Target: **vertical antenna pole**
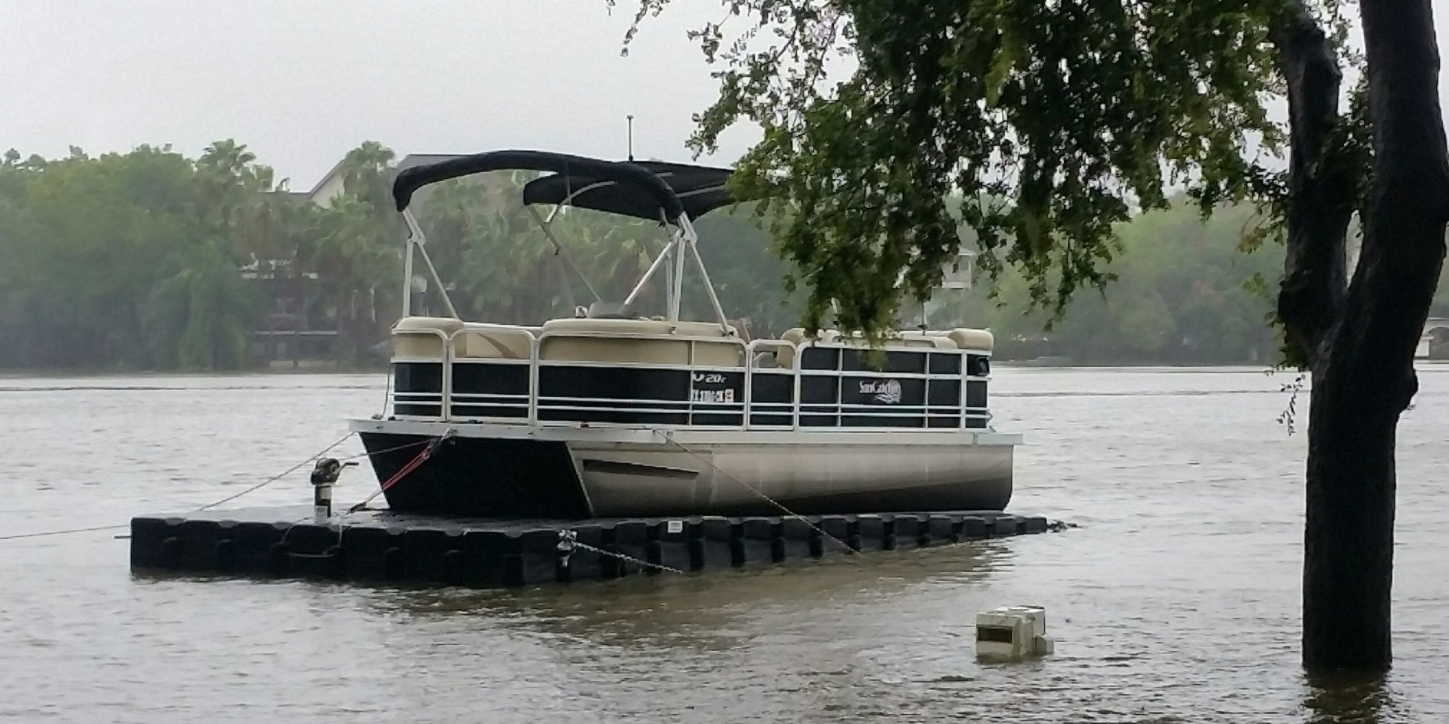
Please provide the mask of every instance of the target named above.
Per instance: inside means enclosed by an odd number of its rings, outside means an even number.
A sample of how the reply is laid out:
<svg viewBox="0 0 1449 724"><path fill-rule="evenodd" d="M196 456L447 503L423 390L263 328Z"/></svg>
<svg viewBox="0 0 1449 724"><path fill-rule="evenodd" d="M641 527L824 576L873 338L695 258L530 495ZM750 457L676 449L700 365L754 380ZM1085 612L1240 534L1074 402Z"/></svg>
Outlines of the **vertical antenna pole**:
<svg viewBox="0 0 1449 724"><path fill-rule="evenodd" d="M634 117L631 113L626 116L627 122L627 139L628 161L633 162L634 158L632 146L632 124Z"/></svg>

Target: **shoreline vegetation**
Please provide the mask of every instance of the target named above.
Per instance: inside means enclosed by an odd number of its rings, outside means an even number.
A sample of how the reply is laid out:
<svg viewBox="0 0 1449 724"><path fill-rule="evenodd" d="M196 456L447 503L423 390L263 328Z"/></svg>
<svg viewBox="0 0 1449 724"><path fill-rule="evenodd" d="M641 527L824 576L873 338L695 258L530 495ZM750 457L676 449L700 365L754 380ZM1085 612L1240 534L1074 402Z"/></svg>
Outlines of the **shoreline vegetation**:
<svg viewBox="0 0 1449 724"><path fill-rule="evenodd" d="M370 141L349 152L339 167L340 186L324 196L293 191L241 143L218 141L192 160L162 145L92 156L75 147L65 158L49 159L8 151L0 162L0 375L77 376L158 372L365 373L386 370L388 330L400 307L402 228L388 195L397 160L393 151ZM1118 276L1105 292L1083 291L1048 331L1046 313L1030 310L1028 284L1010 270L997 281L994 300L982 279L970 290L941 292L926 307L931 327L988 327L996 337L998 363L1013 366L1272 366L1281 344L1267 322L1283 263L1283 248L1271 244L1248 254L1239 247L1256 220L1247 207L1221 209L1205 223L1190 202L1135 217L1120 226L1121 251L1108 270ZM441 184L419 197L419 216L450 295L464 318L534 325L593 301L587 289L560 262L516 198L525 173L499 173ZM806 290L786 283L790 270L747 208L699 218L700 249L725 308L750 337L777 335L800 320ZM665 244L659 225L574 209L554 223L575 262L603 298L622 298ZM705 318L709 311L697 280L686 277L685 313ZM415 303L423 314L440 314L436 291L415 287ZM645 293L635 308L645 317L662 313L662 295ZM1432 316L1449 316L1449 285L1441 283Z"/></svg>

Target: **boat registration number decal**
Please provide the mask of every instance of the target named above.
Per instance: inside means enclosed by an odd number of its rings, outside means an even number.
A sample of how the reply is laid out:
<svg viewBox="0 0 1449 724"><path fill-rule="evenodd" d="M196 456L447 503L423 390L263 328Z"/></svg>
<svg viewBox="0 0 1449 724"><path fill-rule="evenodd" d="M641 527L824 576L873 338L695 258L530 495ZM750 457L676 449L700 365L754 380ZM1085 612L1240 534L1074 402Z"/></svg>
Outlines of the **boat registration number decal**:
<svg viewBox="0 0 1449 724"><path fill-rule="evenodd" d="M735 400L735 393L733 389L716 390L698 389L691 390L691 401L695 402L712 403L733 403Z"/></svg>

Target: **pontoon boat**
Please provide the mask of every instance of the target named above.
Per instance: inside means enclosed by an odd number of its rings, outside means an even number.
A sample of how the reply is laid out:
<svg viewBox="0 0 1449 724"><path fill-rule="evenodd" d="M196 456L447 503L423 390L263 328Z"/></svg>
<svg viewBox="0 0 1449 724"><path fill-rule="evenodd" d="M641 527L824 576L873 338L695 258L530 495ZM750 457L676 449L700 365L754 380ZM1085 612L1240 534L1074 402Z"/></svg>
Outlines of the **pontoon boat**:
<svg viewBox="0 0 1449 724"><path fill-rule="evenodd" d="M1004 509L1012 493L1013 450L1022 436L994 431L987 400L993 336L984 330L901 331L876 355L858 337L825 330L810 339L798 328L773 339L744 340L729 323L704 268L691 219L733 203L725 187L729 170L652 162L614 162L537 151L499 151L407 169L398 175L392 193L408 227L402 318L394 325L389 415L350 422L368 450L379 481L396 481L384 491L391 510L457 516L569 518L722 514L799 514ZM426 185L498 169L544 172L521 189L524 204L579 207L661 222L671 234L668 244L621 305L594 304L584 315L551 320L537 327L460 320L426 251L423 231L409 207L414 193ZM450 317L411 316L415 258L421 259ZM680 319L682 281L689 266L698 273L715 316L711 322ZM641 318L629 311L647 285L664 282L667 313L660 319ZM551 242L563 250L547 219L534 213ZM420 465L420 447L445 438Z"/></svg>

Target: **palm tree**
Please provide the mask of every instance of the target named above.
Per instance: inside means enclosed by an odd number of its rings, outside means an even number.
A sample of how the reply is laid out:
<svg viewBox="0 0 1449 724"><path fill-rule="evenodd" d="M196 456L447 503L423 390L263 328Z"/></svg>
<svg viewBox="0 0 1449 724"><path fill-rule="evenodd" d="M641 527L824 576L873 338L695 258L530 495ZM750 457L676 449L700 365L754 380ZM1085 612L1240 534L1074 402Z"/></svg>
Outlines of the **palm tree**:
<svg viewBox="0 0 1449 724"><path fill-rule="evenodd" d="M321 211L317 221L318 236L310 248L306 266L317 271L326 301L335 315L341 356L355 358L381 337L391 319L388 311L395 306L398 295L393 282L399 275L401 246L386 228L376 222L372 203L345 193L336 199L330 208Z"/></svg>
<svg viewBox="0 0 1449 724"><path fill-rule="evenodd" d="M255 162L256 156L248 150L245 144L239 144L231 139L212 142L195 161L198 202L207 221L222 226L229 226L233 221L234 209L241 202L242 180L249 165Z"/></svg>
<svg viewBox="0 0 1449 724"><path fill-rule="evenodd" d="M344 193L372 204L374 218L391 226L394 222L391 203L390 187L394 174L395 152L374 141L366 141L346 154L342 163Z"/></svg>

